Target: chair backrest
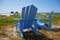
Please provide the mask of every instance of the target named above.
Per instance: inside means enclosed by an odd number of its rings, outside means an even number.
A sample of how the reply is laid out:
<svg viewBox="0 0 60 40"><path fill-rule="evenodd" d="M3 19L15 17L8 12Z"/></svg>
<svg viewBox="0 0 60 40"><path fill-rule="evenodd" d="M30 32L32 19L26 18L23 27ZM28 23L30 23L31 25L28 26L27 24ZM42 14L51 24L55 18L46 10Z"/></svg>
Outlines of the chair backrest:
<svg viewBox="0 0 60 40"><path fill-rule="evenodd" d="M51 19L52 15L54 12L53 10L48 17L48 19Z"/></svg>
<svg viewBox="0 0 60 40"><path fill-rule="evenodd" d="M48 23L48 27L50 30L51 26L51 23L52 15L54 12L53 10L48 17L47 19Z"/></svg>
<svg viewBox="0 0 60 40"><path fill-rule="evenodd" d="M32 25L34 18L35 20L36 11L37 13L37 8L35 6L31 5L32 6L23 7L22 10L22 16L23 24L25 28L30 28Z"/></svg>

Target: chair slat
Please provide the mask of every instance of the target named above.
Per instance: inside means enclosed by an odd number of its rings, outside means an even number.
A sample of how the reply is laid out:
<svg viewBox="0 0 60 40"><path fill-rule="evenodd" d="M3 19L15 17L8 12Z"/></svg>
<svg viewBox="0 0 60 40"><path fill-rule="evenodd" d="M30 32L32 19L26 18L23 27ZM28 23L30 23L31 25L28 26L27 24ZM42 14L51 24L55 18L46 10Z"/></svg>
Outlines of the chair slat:
<svg viewBox="0 0 60 40"><path fill-rule="evenodd" d="M25 24L24 22L25 28L27 28L28 24L27 26L28 22L28 18L30 18L28 16L29 6L26 7L25 16L25 22L24 20Z"/></svg>
<svg viewBox="0 0 60 40"><path fill-rule="evenodd" d="M33 21L31 21L35 19L36 11L37 13L37 8L35 6L31 5L30 8L29 12L29 16L28 20L32 20L28 23L29 27L33 27L32 26Z"/></svg>
<svg viewBox="0 0 60 40"><path fill-rule="evenodd" d="M35 19L36 11L37 13L37 8L35 6L31 5L32 6L29 6L22 8L22 17L24 28L31 28L32 26L33 20Z"/></svg>

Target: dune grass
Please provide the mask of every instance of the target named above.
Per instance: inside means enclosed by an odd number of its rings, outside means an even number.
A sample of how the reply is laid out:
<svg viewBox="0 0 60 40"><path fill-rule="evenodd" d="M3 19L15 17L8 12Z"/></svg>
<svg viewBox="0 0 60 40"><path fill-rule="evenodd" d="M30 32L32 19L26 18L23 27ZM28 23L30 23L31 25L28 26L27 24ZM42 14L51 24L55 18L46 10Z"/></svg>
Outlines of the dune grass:
<svg viewBox="0 0 60 40"><path fill-rule="evenodd" d="M22 16L18 14L13 14L15 15L6 16L2 15L4 16L0 15L0 30L2 30L2 33L1 31L0 35L4 35L2 36L6 35L4 31L1 29L4 29L4 26L8 27L8 25L15 25L14 18L20 18ZM58 13L54 13L52 16L52 23L59 21L60 21L60 14ZM49 14L38 14L40 13L36 14L36 18L39 17L44 18L42 17L46 18ZM10 38L11 40L18 40L22 39L18 36L16 39L14 38ZM59 34L53 34L55 33L51 34L51 35L55 35L53 36L58 35L58 39L60 36ZM46 21L42 19L41 19L41 22L45 21L44 22ZM44 32L43 30L44 34L46 34L47 35L45 30Z"/></svg>
<svg viewBox="0 0 60 40"><path fill-rule="evenodd" d="M15 18L20 18L22 16L17 13L15 14L10 16L6 16L2 15L4 16L0 15L0 26L11 25L15 24L14 19ZM52 16L52 23L57 21L60 20L60 13L54 13ZM38 17L45 18L50 14L45 13L47 14L43 14L37 13L36 15L36 19ZM46 21L42 19L41 19L41 21Z"/></svg>
<svg viewBox="0 0 60 40"><path fill-rule="evenodd" d="M14 18L19 18L21 16L19 14L16 14L8 16L0 15L0 26L11 25L16 24L14 22Z"/></svg>

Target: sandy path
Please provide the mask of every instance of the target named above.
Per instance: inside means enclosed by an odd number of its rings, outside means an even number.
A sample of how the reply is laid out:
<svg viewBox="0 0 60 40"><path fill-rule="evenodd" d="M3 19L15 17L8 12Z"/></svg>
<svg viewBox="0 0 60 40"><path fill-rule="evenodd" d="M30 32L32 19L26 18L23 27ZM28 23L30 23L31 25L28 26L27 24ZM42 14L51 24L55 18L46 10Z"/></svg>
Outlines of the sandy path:
<svg viewBox="0 0 60 40"><path fill-rule="evenodd" d="M10 40L12 38L16 38L17 37L16 28L17 27L9 27L11 28L7 28L4 30L7 36L3 37L4 36L0 37L0 40Z"/></svg>
<svg viewBox="0 0 60 40"><path fill-rule="evenodd" d="M19 39L18 35L17 35L18 33L16 33L16 27L10 27L3 30L5 31L6 34L5 38L4 36L0 36L0 40L16 40ZM42 31L42 33L45 33L49 38L53 38L54 40L56 39L56 40L60 40L60 35L59 34L60 34L60 32L58 33L57 32L53 32L53 31ZM55 26L53 28L55 27ZM59 37L58 37L59 36Z"/></svg>

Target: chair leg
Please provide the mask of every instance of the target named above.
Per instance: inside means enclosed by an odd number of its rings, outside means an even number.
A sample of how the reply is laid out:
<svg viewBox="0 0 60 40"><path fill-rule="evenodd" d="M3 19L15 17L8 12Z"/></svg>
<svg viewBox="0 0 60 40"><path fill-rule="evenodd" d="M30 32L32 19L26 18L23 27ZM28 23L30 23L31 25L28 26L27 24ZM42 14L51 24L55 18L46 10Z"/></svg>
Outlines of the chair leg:
<svg viewBox="0 0 60 40"><path fill-rule="evenodd" d="M22 38L24 37L23 34L23 30L21 28L19 33Z"/></svg>
<svg viewBox="0 0 60 40"><path fill-rule="evenodd" d="M33 28L33 31L37 36L38 34L36 22L35 20L33 23L34 24L32 30Z"/></svg>
<svg viewBox="0 0 60 40"><path fill-rule="evenodd" d="M24 24L23 26L23 21L20 21L20 24L19 33L22 38L24 37L23 34L23 30Z"/></svg>
<svg viewBox="0 0 60 40"><path fill-rule="evenodd" d="M32 29L35 34L38 35L38 32L36 27L33 27Z"/></svg>
<svg viewBox="0 0 60 40"><path fill-rule="evenodd" d="M19 32L20 24L21 23L16 23L16 31Z"/></svg>

